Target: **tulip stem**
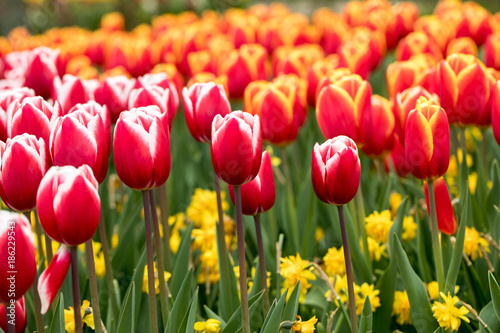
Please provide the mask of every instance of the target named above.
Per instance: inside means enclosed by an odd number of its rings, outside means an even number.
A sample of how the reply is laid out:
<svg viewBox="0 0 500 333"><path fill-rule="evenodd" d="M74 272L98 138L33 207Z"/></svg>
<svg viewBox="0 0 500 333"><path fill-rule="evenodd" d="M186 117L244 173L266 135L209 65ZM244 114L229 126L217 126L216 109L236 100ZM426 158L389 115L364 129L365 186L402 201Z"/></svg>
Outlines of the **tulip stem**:
<svg viewBox="0 0 500 333"><path fill-rule="evenodd" d="M258 250L259 266L261 284L264 291L263 300L263 304L264 318L266 318L269 310L269 295L267 285L267 273L265 261L265 257L260 219L260 214L254 215L254 218Z"/></svg>
<svg viewBox="0 0 500 333"><path fill-rule="evenodd" d="M161 213L160 217L163 230L163 249L165 268L167 271L171 272L172 268L172 263L170 245L170 228L168 220L170 215L169 210L168 196L168 192L167 183L165 183L158 187L158 201Z"/></svg>
<svg viewBox="0 0 500 333"><path fill-rule="evenodd" d="M96 333L102 333L101 318L100 308L99 303L99 299L97 287L97 279L96 275L94 258L94 254L92 238L85 243L86 247L86 252L87 266L89 274L89 281L91 297L92 305L92 309L94 320Z"/></svg>
<svg viewBox="0 0 500 333"><path fill-rule="evenodd" d="M437 223L437 216L435 200L435 196L434 181L428 181L429 203L430 207L429 208L430 212L432 236L434 256L438 286L439 291L442 292L444 288L444 283L445 283L443 263L442 257L441 246L439 236L439 231Z"/></svg>
<svg viewBox="0 0 500 333"><path fill-rule="evenodd" d="M358 333L358 328L357 317L353 281L353 273L352 268L346 228L344 216L343 205L338 206L338 211L341 230L342 240L344 252L344 256L346 269L346 273L348 288L348 300L350 312L351 326L353 333Z"/></svg>
<svg viewBox="0 0 500 333"><path fill-rule="evenodd" d="M372 270L372 264L368 245L365 220L366 218L361 185L360 185L354 199L356 210L356 214L358 230L358 237L361 237L362 242L363 246L363 253L371 274Z"/></svg>
<svg viewBox="0 0 500 333"><path fill-rule="evenodd" d="M150 320L150 332L154 333L158 333L157 315L156 302L155 285L154 264L154 254L152 238L151 222L150 209L149 196L147 190L142 192L144 210L145 224L145 232L147 255L147 263L148 285L149 310Z"/></svg>
<svg viewBox="0 0 500 333"><path fill-rule="evenodd" d="M248 306L247 281L246 263L245 252L244 229L242 215L241 190L241 186L234 186L235 205L236 213L237 241L239 261L239 269L240 273L239 280L240 284L241 302L242 328L242 333L250 333L249 309Z"/></svg>
<svg viewBox="0 0 500 333"><path fill-rule="evenodd" d="M75 333L83 333L83 326L81 314L80 295L78 268L78 250L76 246L70 246L71 265L72 283L73 302L75 325Z"/></svg>
<svg viewBox="0 0 500 333"><path fill-rule="evenodd" d="M158 269L158 274L160 294L161 310L163 322L166 325L168 318L170 310L168 302L167 287L165 280L165 269L163 257L162 244L156 207L156 202L154 192L154 190L149 190L149 196L154 232L154 238L156 250L156 257Z"/></svg>
<svg viewBox="0 0 500 333"><path fill-rule="evenodd" d="M111 304L113 312L115 318L117 318L119 314L119 309L117 299L115 293L113 272L109 247L106 228L103 212L101 211L100 221L98 226L99 228L99 234L101 242L104 259L105 267L106 280L109 294L109 298L111 299Z"/></svg>
<svg viewBox="0 0 500 333"><path fill-rule="evenodd" d="M53 258L52 243L51 239L43 232L43 229L40 229L42 234L44 235L45 245L46 249L45 254L46 254L47 266L49 265ZM34 212L35 220L35 222L37 226L40 225L39 219L36 209Z"/></svg>
<svg viewBox="0 0 500 333"><path fill-rule="evenodd" d="M283 147L282 151L282 159L286 181L287 191L287 199L289 211L290 220L289 224L291 227L291 236L294 248L299 249L299 235L297 219L296 214L296 208L293 193L294 193L289 164L287 155L285 150Z"/></svg>

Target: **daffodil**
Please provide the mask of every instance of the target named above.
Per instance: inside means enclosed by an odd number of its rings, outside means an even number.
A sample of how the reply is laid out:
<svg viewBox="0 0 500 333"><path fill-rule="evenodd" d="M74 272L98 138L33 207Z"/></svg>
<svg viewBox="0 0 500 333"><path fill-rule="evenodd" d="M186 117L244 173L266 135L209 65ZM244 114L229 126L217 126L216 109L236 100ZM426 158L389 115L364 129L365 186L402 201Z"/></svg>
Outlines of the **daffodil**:
<svg viewBox="0 0 500 333"><path fill-rule="evenodd" d="M367 237L369 252L371 260L380 261L381 257L386 255L386 252L387 244L383 243L381 243L377 241L371 237Z"/></svg>
<svg viewBox="0 0 500 333"><path fill-rule="evenodd" d="M389 200L389 205L392 217L393 215L393 218L396 214L402 200L402 196L401 194L396 192L392 192L390 195Z"/></svg>
<svg viewBox="0 0 500 333"><path fill-rule="evenodd" d="M475 261L478 257L482 257L483 253L480 248L481 245L486 252L490 252L488 242L484 238L480 236L479 232L473 227L466 227L463 252L468 256L469 256L472 261Z"/></svg>
<svg viewBox="0 0 500 333"><path fill-rule="evenodd" d="M439 299L439 293L438 282L436 281L431 281L427 286L428 293L431 300L435 300ZM454 290L454 294L457 294L459 290L459 286L455 286Z"/></svg>
<svg viewBox="0 0 500 333"><path fill-rule="evenodd" d="M418 228L417 224L412 216L405 216L403 222L403 226L402 239L406 241L410 241L416 237L417 226Z"/></svg>
<svg viewBox="0 0 500 333"><path fill-rule="evenodd" d="M312 271L311 272L310 262L301 258L299 253L297 253L297 256L290 256L286 258L280 258L281 262L280 267L281 275L286 281L289 287L293 287L301 280L301 288L307 289L311 286L308 280L316 280L316 277Z"/></svg>
<svg viewBox="0 0 500 333"><path fill-rule="evenodd" d="M335 275L345 276L345 266L343 246L339 249L333 247L328 250L326 254L323 258L325 270L328 276L332 277Z"/></svg>
<svg viewBox="0 0 500 333"><path fill-rule="evenodd" d="M219 321L215 319L208 319L207 321L203 322L196 322L194 325L194 329L196 332L205 333L216 333L220 332L221 328L220 327L220 321Z"/></svg>
<svg viewBox="0 0 500 333"><path fill-rule="evenodd" d="M388 240L388 236L391 225L392 227L393 221L391 218L391 214L389 210L385 210L380 213L376 211L371 214L365 218L367 235L375 239L376 241L386 243Z"/></svg>
<svg viewBox="0 0 500 333"><path fill-rule="evenodd" d="M94 319L92 312L92 308L90 308L90 303L88 300L84 300L81 308L81 312L82 322L91 328L95 330ZM65 330L69 333L75 333L75 328L74 311L73 307L69 307L69 310L64 309Z"/></svg>
<svg viewBox="0 0 500 333"><path fill-rule="evenodd" d="M149 293L148 278L148 267L149 266L145 265L144 270L143 280L142 291L145 293ZM159 284L158 272L155 263L154 267L155 285L155 293L158 294L160 293ZM169 278L172 277L170 273L165 271L164 274L165 282L168 282Z"/></svg>
<svg viewBox="0 0 500 333"><path fill-rule="evenodd" d="M376 289L374 285L371 285L365 282L360 286L354 285L356 307L356 311L359 316L362 312L366 298L369 297L372 310L374 313L379 306L380 308L380 300L379 296L380 291Z"/></svg>
<svg viewBox="0 0 500 333"><path fill-rule="evenodd" d="M466 316L469 312L465 306L457 307L456 308L456 304L461 300L456 296L452 296L449 292L447 296L443 293L440 294L444 302L435 301L432 307L433 315L436 319L441 327L448 329L452 331L458 331L462 320L466 322L471 322Z"/></svg>
<svg viewBox="0 0 500 333"><path fill-rule="evenodd" d="M410 305L408 297L406 290L404 291L395 291L392 314L394 316L396 316L396 322L400 325L409 324L411 323L409 315L410 309Z"/></svg>
<svg viewBox="0 0 500 333"><path fill-rule="evenodd" d="M315 331L315 325L318 320L315 316L310 319L306 321L302 321L301 317L297 316L296 321L294 321L292 326L290 330L293 332L307 333L311 333Z"/></svg>

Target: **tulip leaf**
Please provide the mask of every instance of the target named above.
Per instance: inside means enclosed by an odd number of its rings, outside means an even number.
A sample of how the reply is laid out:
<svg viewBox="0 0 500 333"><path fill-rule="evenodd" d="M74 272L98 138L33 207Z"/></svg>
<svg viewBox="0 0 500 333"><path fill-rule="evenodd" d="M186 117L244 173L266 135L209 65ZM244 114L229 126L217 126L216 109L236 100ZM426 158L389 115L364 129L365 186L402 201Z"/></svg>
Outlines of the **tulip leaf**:
<svg viewBox="0 0 500 333"><path fill-rule="evenodd" d="M377 204L378 210L379 211L383 211L388 205L390 195L395 176L391 173L387 178L383 186L383 188Z"/></svg>
<svg viewBox="0 0 500 333"><path fill-rule="evenodd" d="M433 315L425 286L418 276L414 271L402 246L396 235L393 235L394 245L394 254L397 260L400 273L404 282L410 303L410 317L413 324L419 333L433 332L437 328L437 323L434 318Z"/></svg>
<svg viewBox="0 0 500 333"><path fill-rule="evenodd" d="M379 280L376 287L380 292L380 306L373 315L373 320L374 326L384 332L390 330L392 313L392 307L394 299L394 293L396 288L397 272L397 263L393 253L395 252L394 247L394 239L389 236L389 246L390 260L389 265ZM408 204L408 197L404 197L398 208L396 218L389 231L389 235L395 234L401 237L403 227L403 223Z"/></svg>
<svg viewBox="0 0 500 333"><path fill-rule="evenodd" d="M431 235L428 224L426 224L424 220L419 217L419 211L417 207L415 218L417 225L417 261L421 277L422 277L423 281L429 282L432 281L432 269L430 265L434 264L433 263L433 257L429 253L429 247L425 244L432 244Z"/></svg>
<svg viewBox="0 0 500 333"><path fill-rule="evenodd" d="M117 328L116 332L118 333L135 332L135 320L134 316L135 312L135 282L132 280L125 296L118 320Z"/></svg>
<svg viewBox="0 0 500 333"><path fill-rule="evenodd" d="M495 159L491 167L491 173L492 187L489 193L484 202L484 206L483 207L488 215L488 220L494 221L495 212L494 205L498 205L500 201L500 168L498 163Z"/></svg>
<svg viewBox="0 0 500 333"><path fill-rule="evenodd" d="M462 206L462 210L461 217L459 221L459 226L454 247L449 266L445 284L444 288L444 292L447 296L448 291L449 292L454 295L455 286L456 282L459 272L462 260L464 242L466 226L466 222L468 218L468 214L470 202L470 198L468 189L466 189L463 197L464 199L464 205Z"/></svg>
<svg viewBox="0 0 500 333"><path fill-rule="evenodd" d="M491 331L488 331L491 332L500 332L500 322L495 312L494 306L492 302L490 302L485 306L483 308L479 314L480 318L484 321ZM480 332L483 333L487 333L489 332L481 325L480 326Z"/></svg>
<svg viewBox="0 0 500 333"><path fill-rule="evenodd" d="M185 332L188 333L194 333L194 327L196 316L198 302L198 298L199 290L197 287L196 290L191 300L189 307L189 312L183 323L184 326L179 327L178 331L176 332L181 333Z"/></svg>
<svg viewBox="0 0 500 333"><path fill-rule="evenodd" d="M283 312L285 305L288 292L287 288L284 293L280 297L275 308L269 312L267 317L269 318L264 324L261 331L263 333L271 333L278 332L281 321L282 323L282 318Z"/></svg>
<svg viewBox="0 0 500 333"><path fill-rule="evenodd" d="M222 329L221 333L229 333L236 332L240 329L242 324L241 319L241 307L238 308L233 314L223 329ZM248 303L249 307L249 316L251 319L256 309L258 309L261 304L263 295L263 290L260 293L249 299Z"/></svg>
<svg viewBox="0 0 500 333"><path fill-rule="evenodd" d="M296 317L298 311L300 292L301 286L301 282L299 281L293 290L285 307L283 317L283 321L294 321Z"/></svg>
<svg viewBox="0 0 500 333"><path fill-rule="evenodd" d="M166 327L165 332L177 332L183 321L187 313L189 306L189 302L186 301L191 298L191 289L193 277L192 269L190 269L186 275L178 292L173 305L170 315L169 315Z"/></svg>
<svg viewBox="0 0 500 333"><path fill-rule="evenodd" d="M225 325L226 327L226 322L220 317L212 310L208 307L209 306L204 305L204 308L207 314L208 318L213 319L219 320L221 329L224 329Z"/></svg>
<svg viewBox="0 0 500 333"><path fill-rule="evenodd" d="M299 225L303 225L302 232L301 230L302 239L314 239L317 226L316 212L317 208L317 201L315 197L315 194L312 188L312 182L308 181L305 187L302 192L302 196L299 197L298 206L298 213L299 215L298 220L306 222ZM307 258L314 256L314 249L316 244L315 242L303 241L302 244L302 255Z"/></svg>
<svg viewBox="0 0 500 333"><path fill-rule="evenodd" d="M180 289L183 283L189 268L189 260L191 253L191 233L193 228L193 224L189 224L182 236L178 251L174 262L172 274L171 278L169 282L170 290L174 299L176 299Z"/></svg>
<svg viewBox="0 0 500 333"><path fill-rule="evenodd" d="M236 279L234 274L234 270L229 258L229 254L225 250L226 256L218 255L218 263L221 268L220 273L220 277L219 286L223 286L219 288L220 294L219 311L221 316L226 320L230 319L231 314L236 310L237 305L239 301L237 294L237 284ZM216 234L218 254L221 253L219 249L223 246L226 247L225 239L221 240L217 232ZM186 244L186 246L190 244Z"/></svg>
<svg viewBox="0 0 500 333"><path fill-rule="evenodd" d="M490 290L492 300L491 302L493 305L495 313L499 321L500 321L500 287L494 276L491 271L488 273Z"/></svg>
<svg viewBox="0 0 500 333"><path fill-rule="evenodd" d="M139 259L137 265L135 269L132 278L133 283L134 282L135 286L142 286L143 284L144 273L144 269L146 265L146 246L144 245ZM139 308L140 310L141 299L143 295L142 288L135 288L135 300L136 304L139 304ZM135 317L135 323L138 323L139 316L141 311L138 311L133 314Z"/></svg>
<svg viewBox="0 0 500 333"><path fill-rule="evenodd" d="M63 293L59 293L59 298L57 303L55 307L53 308L55 309L53 317L50 326L49 333L64 332L65 330L64 306L64 298Z"/></svg>
<svg viewBox="0 0 500 333"><path fill-rule="evenodd" d="M370 300L369 296L366 296L364 305L362 313L360 319L358 331L360 333L372 333L372 320L373 318L372 313L372 309ZM378 326L377 329L381 329Z"/></svg>

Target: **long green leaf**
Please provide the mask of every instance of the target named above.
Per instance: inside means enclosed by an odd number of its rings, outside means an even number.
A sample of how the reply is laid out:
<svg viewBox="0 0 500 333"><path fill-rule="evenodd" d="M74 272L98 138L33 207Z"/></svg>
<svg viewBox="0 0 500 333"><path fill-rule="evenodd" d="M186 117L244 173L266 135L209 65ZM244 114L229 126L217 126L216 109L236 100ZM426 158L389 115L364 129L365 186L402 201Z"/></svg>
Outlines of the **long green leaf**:
<svg viewBox="0 0 500 333"><path fill-rule="evenodd" d="M49 333L55 333L64 332L65 330L64 308L64 298L63 293L59 293L59 299L56 306L55 307L54 315L51 322L50 326Z"/></svg>
<svg viewBox="0 0 500 333"><path fill-rule="evenodd" d="M135 283L136 282L132 281L128 289L124 299L122 307L120 311L117 327L117 333L135 332L135 320L134 316L135 312Z"/></svg>
<svg viewBox="0 0 500 333"><path fill-rule="evenodd" d="M425 287L420 279L413 269L403 249L399 240L396 235L393 235L394 243L394 254L397 260L400 273L403 279L410 303L410 317L413 324L419 333L425 333L432 332L437 328L437 323L433 317L433 315Z"/></svg>
<svg viewBox="0 0 500 333"><path fill-rule="evenodd" d="M193 224L189 224L189 225L183 234L182 237L177 254L175 258L173 269L172 276L169 282L170 290L174 299L176 299L179 291L183 283L189 268L189 260L191 253L191 233L193 228Z"/></svg>
<svg viewBox="0 0 500 333"><path fill-rule="evenodd" d="M479 315L482 320L486 323L493 333L494 332L500 332L500 322L495 312L492 302L490 302L481 310ZM480 324L480 329L481 333L489 333L483 328Z"/></svg>
<svg viewBox="0 0 500 333"><path fill-rule="evenodd" d="M237 295L237 287L235 279L232 279L231 272L234 276L234 271L229 259L229 255L226 250L225 253L228 254L224 256L218 254L218 261L220 269L220 277L219 286L221 286L220 291L219 312L222 317L227 320L229 319L231 315L236 309L237 305L239 302ZM219 254L221 253L220 249L222 246L226 247L225 239L220 240L218 233L216 234L218 253ZM224 267L228 268L225 271Z"/></svg>
<svg viewBox="0 0 500 333"><path fill-rule="evenodd" d="M222 318L218 316L215 312L205 305L204 306L205 311L207 314L208 318L219 320L221 329L224 329L225 325L226 327L226 322Z"/></svg>
<svg viewBox="0 0 500 333"><path fill-rule="evenodd" d="M301 285L300 281L299 281L296 286L295 286L285 307L284 313L283 316L283 321L294 321L296 317L298 310L300 293Z"/></svg>
<svg viewBox="0 0 500 333"><path fill-rule="evenodd" d="M194 333L194 326L195 322L198 303L198 297L199 289L197 288L191 300L188 315L186 319L186 323L185 327L180 327L178 331L178 333L184 332L189 333Z"/></svg>
<svg viewBox="0 0 500 333"><path fill-rule="evenodd" d="M229 320L226 325L222 330L221 333L230 333L237 332L241 327L241 307L238 308L233 314ZM256 310L261 304L262 300L263 292L260 293L249 299L249 317L251 318Z"/></svg>
<svg viewBox="0 0 500 333"><path fill-rule="evenodd" d="M167 323L165 332L171 333L172 332L177 332L187 314L190 303L186 301L191 299L191 288L193 276L192 269L190 269L185 277L181 287L176 297Z"/></svg>
<svg viewBox="0 0 500 333"><path fill-rule="evenodd" d="M494 276L491 271L490 271L488 275L489 277L489 283L492 302L495 312L496 316L500 322L500 288Z"/></svg>
<svg viewBox="0 0 500 333"><path fill-rule="evenodd" d="M372 311L371 304L369 296L365 297L365 301L363 309L360 320L358 331L360 333L372 333Z"/></svg>
<svg viewBox="0 0 500 333"><path fill-rule="evenodd" d="M268 315L269 319L264 326L261 331L263 333L271 333L278 332L280 324L282 321L283 310L285 306L288 290L288 288L281 296L276 306L271 313L271 310Z"/></svg>

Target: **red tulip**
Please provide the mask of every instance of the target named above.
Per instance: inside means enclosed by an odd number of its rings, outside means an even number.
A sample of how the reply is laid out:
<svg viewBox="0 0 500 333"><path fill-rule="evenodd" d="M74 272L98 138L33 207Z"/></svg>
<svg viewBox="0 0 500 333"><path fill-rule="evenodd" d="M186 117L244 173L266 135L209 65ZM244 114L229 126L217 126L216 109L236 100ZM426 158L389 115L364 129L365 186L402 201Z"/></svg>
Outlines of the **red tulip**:
<svg viewBox="0 0 500 333"><path fill-rule="evenodd" d="M162 72L163 73L150 74L146 74L138 78L135 83L134 89L138 89L142 87L154 86L158 86L168 91L168 109L171 114L170 117L171 118L175 117L179 104L179 95L177 87L167 74Z"/></svg>
<svg viewBox="0 0 500 333"><path fill-rule="evenodd" d="M48 146L51 131L57 118L58 118L61 113L61 109L58 102L53 106L47 102L41 97L27 97L22 100L22 102L16 101L9 106L7 114L8 130L9 138L26 133L30 134L43 139Z"/></svg>
<svg viewBox="0 0 500 333"><path fill-rule="evenodd" d="M54 80L53 85L52 100L60 102L62 109L64 115L75 105L79 103L84 103L94 98L94 91L99 84L97 80L83 80L78 77L67 74L63 76L62 80L57 77Z"/></svg>
<svg viewBox="0 0 500 333"><path fill-rule="evenodd" d="M151 106L157 106L162 114L166 114L168 118L170 127L173 120L175 113L169 109L169 105L170 91L159 86L153 85L132 90L129 96L129 100L128 105L129 109Z"/></svg>
<svg viewBox="0 0 500 333"><path fill-rule="evenodd" d="M438 45L435 40L430 37L422 31L416 31L411 33L401 40L398 44L396 50L396 59L400 61L403 60L409 60L411 56L418 54L425 53L432 55L434 59L438 61L442 58L442 54L440 49Z"/></svg>
<svg viewBox="0 0 500 333"><path fill-rule="evenodd" d="M160 109L156 106L150 106L130 110L122 113L117 122L114 133L113 146L113 151L116 170L121 180L128 186L137 190L148 190L162 185L168 178L170 171L171 160L170 159L170 141L168 119L167 115L160 113Z"/></svg>
<svg viewBox="0 0 500 333"><path fill-rule="evenodd" d="M437 222L439 230L444 233L448 235L454 235L456 228L456 223L453 209L448 189L446 184L444 178L440 177L434 181L434 186L436 205ZM428 183L424 181L424 190L428 214L430 215L429 195L428 188Z"/></svg>
<svg viewBox="0 0 500 333"><path fill-rule="evenodd" d="M86 103L82 104L78 104L72 107L68 112L68 114L74 113L81 110L93 116L99 115L102 120L104 126L104 130L106 134L108 151L111 151L111 122L109 110L105 105L101 105L96 102L91 100Z"/></svg>
<svg viewBox="0 0 500 333"><path fill-rule="evenodd" d="M8 106L15 101L22 102L23 98L36 96L33 90L28 88L10 88L2 91L0 88L0 141L6 141L8 136L7 114Z"/></svg>
<svg viewBox="0 0 500 333"><path fill-rule="evenodd" d="M100 218L101 205L98 190L98 182L94 176L91 168L87 165L83 165L77 168L72 166L52 167L47 173L43 179L38 190L36 204L41 224L47 235L58 242L70 246L76 246L82 244L91 239L97 228Z"/></svg>
<svg viewBox="0 0 500 333"><path fill-rule="evenodd" d="M358 190L360 179L360 163L358 155L358 150L354 141L345 136L340 136L330 139L321 145L316 143L313 149L311 173L313 188L319 199L326 203L337 205L342 205L347 203L353 199Z"/></svg>
<svg viewBox="0 0 500 333"><path fill-rule="evenodd" d="M14 324L16 333L24 333L27 325L27 313L24 296L12 303L6 304L0 303L0 327L4 332L8 332L7 321Z"/></svg>
<svg viewBox="0 0 500 333"><path fill-rule="evenodd" d="M230 185L237 186L242 185L250 181L256 177L260 169L262 150L262 141L260 120L257 115L253 116L247 113L240 111L236 111L224 116L216 115L212 124L212 134L211 149L212 163L215 171L218 177Z"/></svg>
<svg viewBox="0 0 500 333"><path fill-rule="evenodd" d="M411 173L417 178L425 180L433 180L443 175L448 170L450 151L450 139L448 119L443 109L438 106L432 104L423 97L417 103L416 109L412 110L408 116L405 129L405 155L410 168Z"/></svg>
<svg viewBox="0 0 500 333"><path fill-rule="evenodd" d="M486 66L491 67L497 70L500 70L500 31L490 35L486 40L484 51L485 62Z"/></svg>
<svg viewBox="0 0 500 333"><path fill-rule="evenodd" d="M459 24L457 28L457 37L471 37L475 41L477 45L481 45L485 42L486 37L492 33L492 29L490 21L491 15L488 11L480 5L471 1L469 1L464 3L462 9L463 17Z"/></svg>
<svg viewBox="0 0 500 333"><path fill-rule="evenodd" d="M30 221L23 215L2 210L0 210L0 217L0 303L10 303L10 300L16 300L22 297L30 288L35 278L36 270L35 251L34 238ZM12 250L12 242L15 242L15 251Z"/></svg>
<svg viewBox="0 0 500 333"><path fill-rule="evenodd" d="M447 48L446 53L447 57L448 56L454 53L458 53L469 54L475 56L477 56L478 50L474 40L468 37L459 37L461 38L456 38L450 41Z"/></svg>
<svg viewBox="0 0 500 333"><path fill-rule="evenodd" d="M134 86L135 82L135 79L130 79L123 75L120 75L106 78L94 92L95 99L99 104L107 106L109 110L112 123L116 123L120 113L128 109L128 101L129 95Z"/></svg>
<svg viewBox="0 0 500 333"><path fill-rule="evenodd" d="M109 119L103 120L101 114L97 112L93 114L87 111L83 108L78 108L58 119L55 125L50 138L50 153L52 157L53 165L58 166L70 165L77 167L85 164L91 167L98 181L102 182L106 175L108 167L109 149L108 147L110 138L104 124L107 120L109 125Z"/></svg>
<svg viewBox="0 0 500 333"><path fill-rule="evenodd" d="M322 59L317 61L308 69L307 76L307 101L310 106L315 106L316 102L317 90L320 80L331 72L338 67L339 63L339 59L338 55L334 54Z"/></svg>
<svg viewBox="0 0 500 333"><path fill-rule="evenodd" d="M231 112L231 107L224 89L222 85L211 82L212 83L196 83L189 88L184 87L182 94L184 105L184 111L188 128L192 136L199 142L209 142L211 139L211 132L213 119L217 114L224 116Z"/></svg>
<svg viewBox="0 0 500 333"><path fill-rule="evenodd" d="M493 96L492 99L492 109L491 113L492 123L492 128L494 136L498 144L500 145L500 82L497 82L491 92Z"/></svg>
<svg viewBox="0 0 500 333"><path fill-rule="evenodd" d="M26 87L31 88L36 92L36 94L47 98L51 96L52 88L52 83L54 78L58 77L57 64L59 56L59 50L53 50L44 46L31 50L28 57L28 66L26 72L26 79L25 83Z"/></svg>
<svg viewBox="0 0 500 333"><path fill-rule="evenodd" d="M7 143L0 142L0 195L5 204L15 211L31 211L36 206L36 195L40 182L50 166L50 160L47 147L43 139L37 139L34 135L24 134L7 140Z"/></svg>
<svg viewBox="0 0 500 333"><path fill-rule="evenodd" d="M391 109L391 103L386 99L378 95L374 95L371 97L372 111L372 122L371 126L372 130L371 133L362 149L368 156L380 156L391 150L394 144L394 131L395 123L394 116Z"/></svg>
<svg viewBox="0 0 500 333"><path fill-rule="evenodd" d="M69 249L65 245L61 245L47 268L40 276L38 282L38 290L41 301L41 313L45 314L48 310L52 302L57 295L65 279L69 269L71 261Z"/></svg>
<svg viewBox="0 0 500 333"><path fill-rule="evenodd" d="M273 172L269 154L266 150L262 155L260 170L257 176L251 181L241 186L242 206L242 213L245 215L255 215L260 214L271 209L275 202L275 185ZM233 186L229 185L229 193L233 204L235 203Z"/></svg>

